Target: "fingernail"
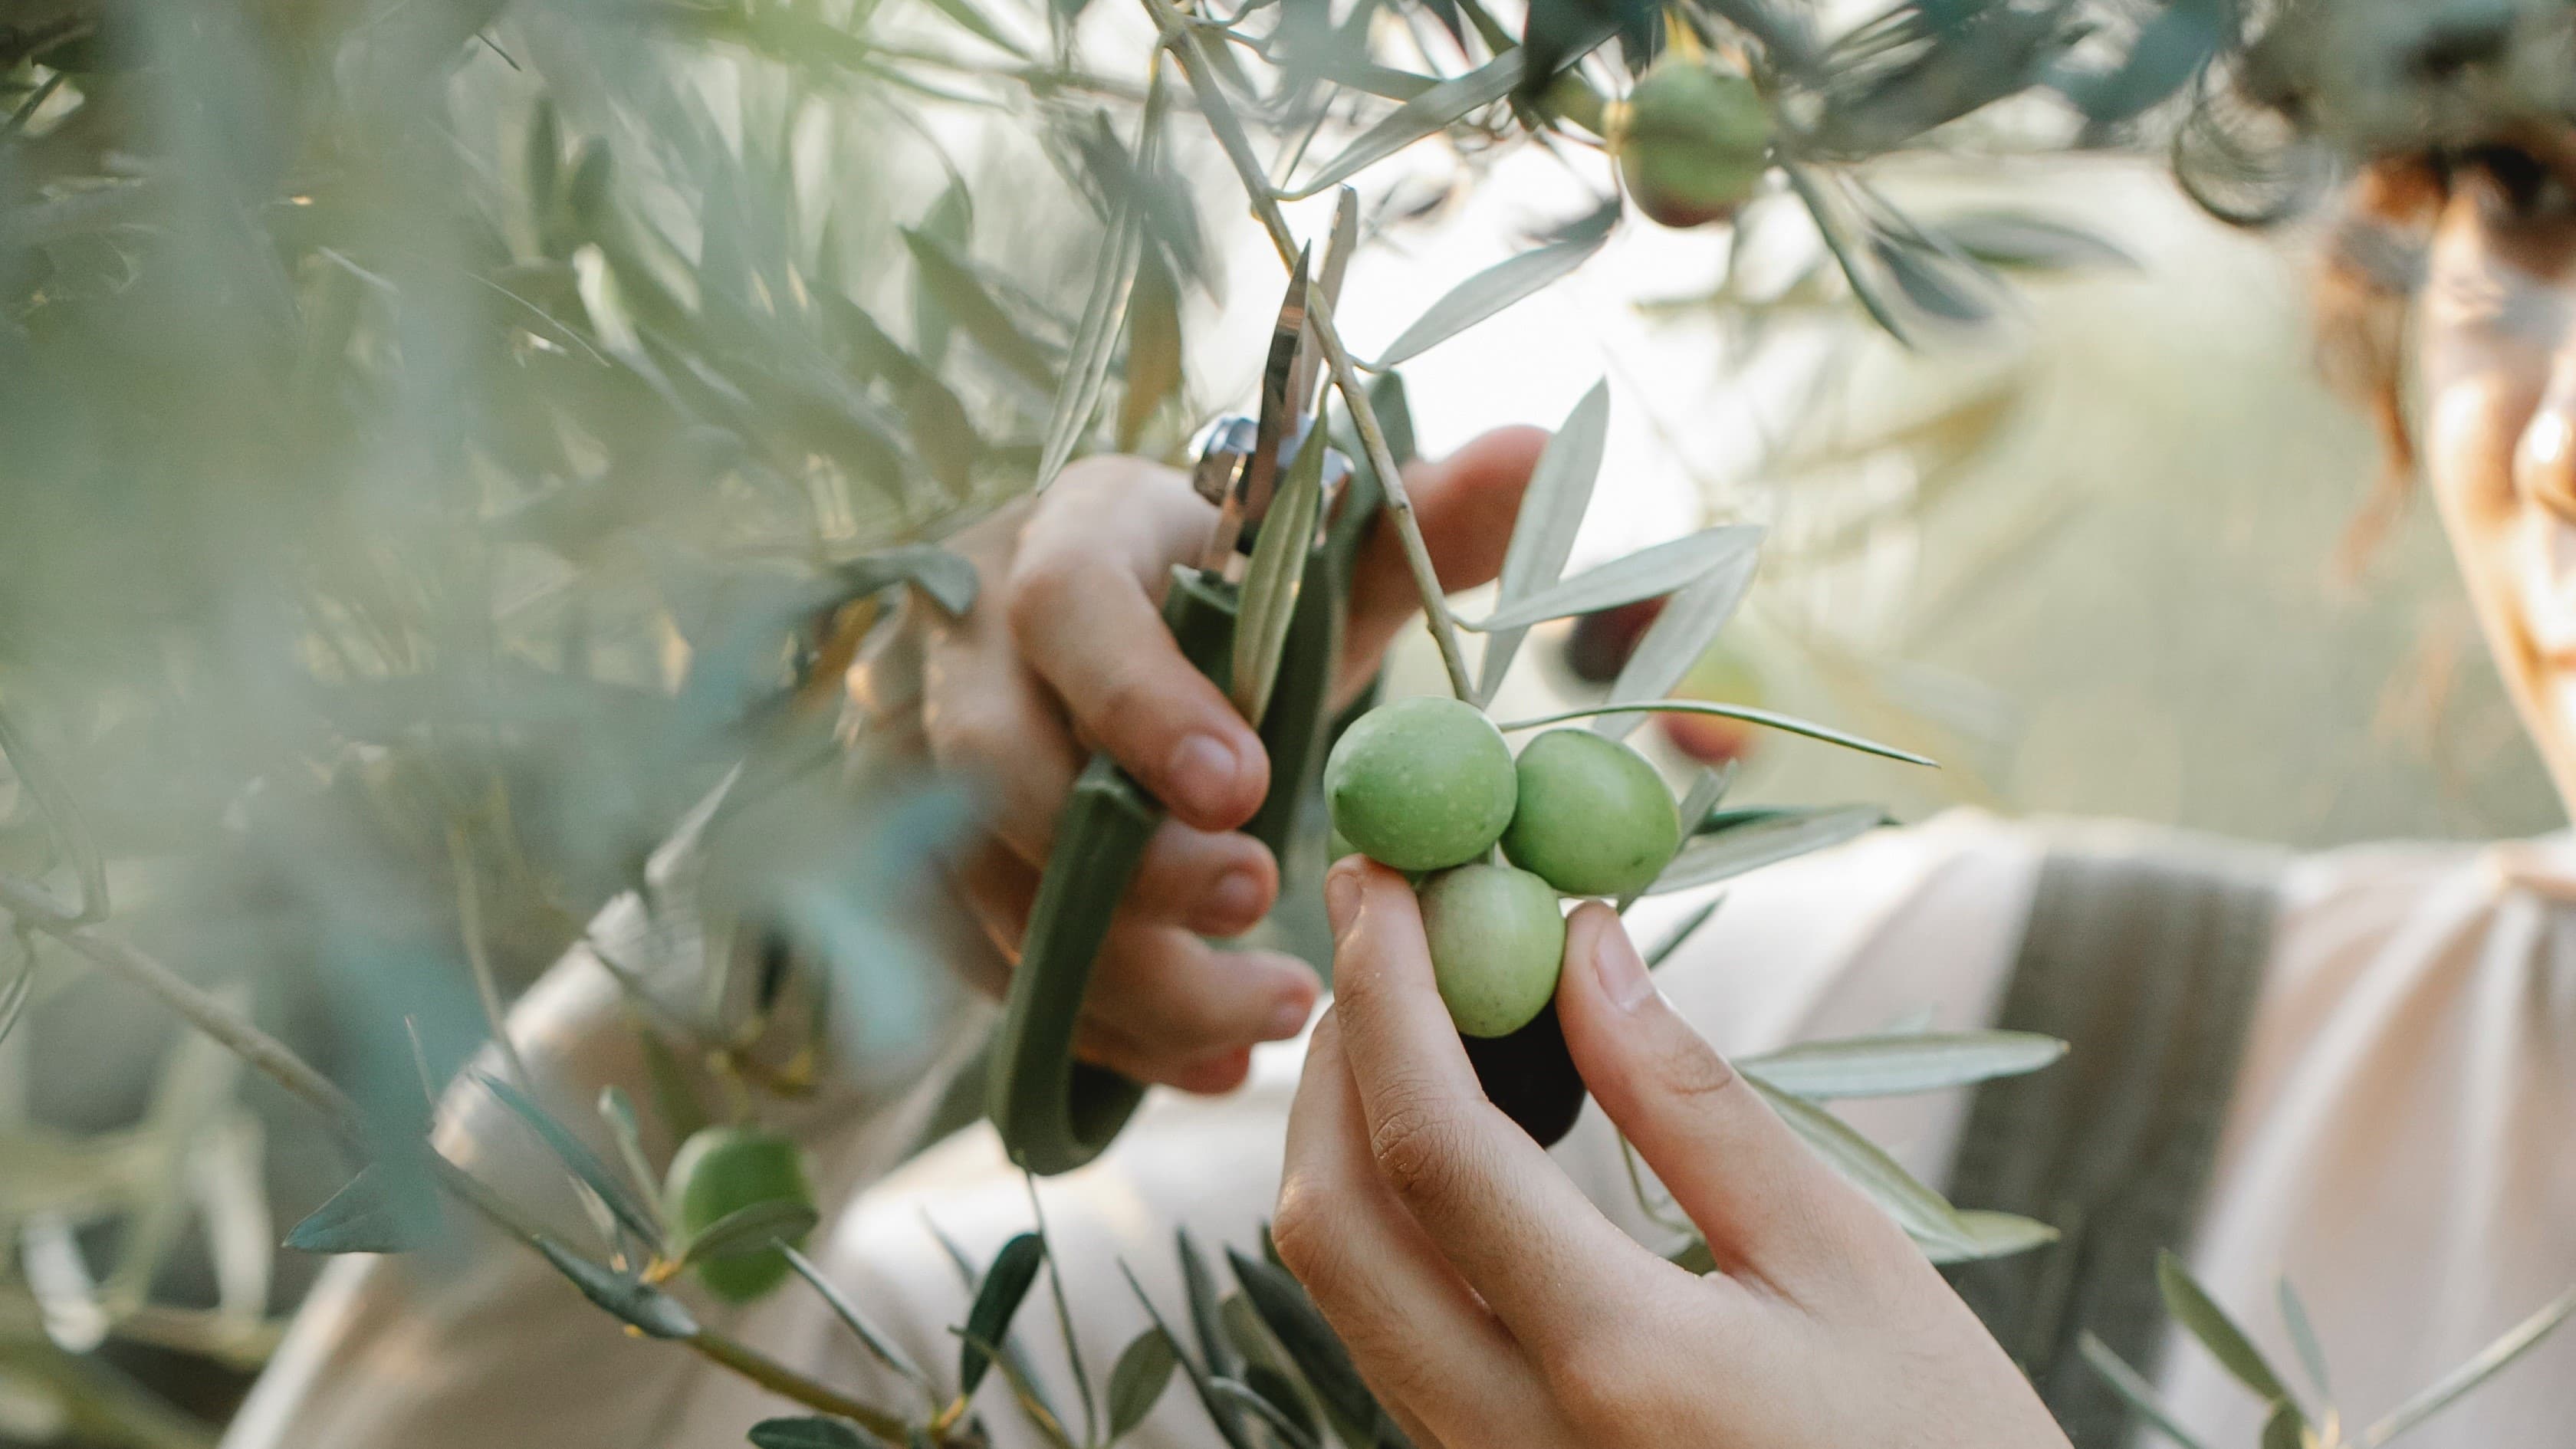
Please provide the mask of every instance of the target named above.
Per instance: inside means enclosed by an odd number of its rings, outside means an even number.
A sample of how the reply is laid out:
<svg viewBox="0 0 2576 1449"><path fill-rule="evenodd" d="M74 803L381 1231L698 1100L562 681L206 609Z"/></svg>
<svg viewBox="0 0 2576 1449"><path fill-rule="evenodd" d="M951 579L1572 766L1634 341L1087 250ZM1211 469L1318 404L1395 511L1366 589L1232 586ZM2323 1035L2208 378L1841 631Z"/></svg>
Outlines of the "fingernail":
<svg viewBox="0 0 2576 1449"><path fill-rule="evenodd" d="M1362 888L1357 865L1347 861L1335 865L1326 875L1324 891L1327 914L1332 933L1336 940L1347 932L1357 912Z"/></svg>
<svg viewBox="0 0 2576 1449"><path fill-rule="evenodd" d="M1206 914L1225 928L1240 928L1251 923L1262 911L1264 890L1260 874L1249 869L1237 869L1226 872L1208 894L1206 905Z"/></svg>
<svg viewBox="0 0 2576 1449"><path fill-rule="evenodd" d="M1261 1038L1265 1041L1278 1041L1293 1038L1302 1030L1312 1009L1312 1002L1302 996L1292 996L1281 1001L1274 1010Z"/></svg>
<svg viewBox="0 0 2576 1449"><path fill-rule="evenodd" d="M1622 928L1613 923L1596 931L1594 953L1596 977L1613 1005L1622 1010L1633 1010L1654 994L1653 982L1640 956Z"/></svg>
<svg viewBox="0 0 2576 1449"><path fill-rule="evenodd" d="M1172 788L1193 811L1203 816L1222 813L1234 804L1235 783L1239 768L1234 752L1222 741L1208 734L1193 734L1184 738L1171 755L1169 770Z"/></svg>

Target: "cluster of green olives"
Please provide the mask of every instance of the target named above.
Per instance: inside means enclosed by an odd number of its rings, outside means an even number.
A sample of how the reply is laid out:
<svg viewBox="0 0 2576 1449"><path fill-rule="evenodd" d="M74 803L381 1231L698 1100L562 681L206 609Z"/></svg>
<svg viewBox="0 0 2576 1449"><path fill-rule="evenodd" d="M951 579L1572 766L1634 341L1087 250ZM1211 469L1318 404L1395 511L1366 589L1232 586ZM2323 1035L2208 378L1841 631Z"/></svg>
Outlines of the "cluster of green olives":
<svg viewBox="0 0 2576 1449"><path fill-rule="evenodd" d="M1438 988L1460 1032L1477 1038L1505 1037L1531 1022L1553 998L1566 936L1559 895L1621 897L1646 889L1669 862L1681 839L1681 824L1674 798L1652 765L1627 745L1587 731L1566 728L1539 735L1515 760L1500 731L1482 712L1455 699L1424 697L1393 702L1363 715L1336 742L1323 780L1334 830L1349 847L1390 868L1414 874ZM1483 860L1499 844L1509 866Z"/></svg>

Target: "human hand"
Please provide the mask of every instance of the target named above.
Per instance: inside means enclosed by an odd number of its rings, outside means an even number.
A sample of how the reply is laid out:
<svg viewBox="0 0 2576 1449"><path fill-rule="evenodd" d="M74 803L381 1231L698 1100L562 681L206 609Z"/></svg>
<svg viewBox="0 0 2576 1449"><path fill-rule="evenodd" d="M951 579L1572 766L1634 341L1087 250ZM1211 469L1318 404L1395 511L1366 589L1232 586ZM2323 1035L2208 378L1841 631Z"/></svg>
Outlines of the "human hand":
<svg viewBox="0 0 2576 1449"><path fill-rule="evenodd" d="M1237 830L1260 808L1269 768L1258 735L1173 643L1157 612L1174 564L1197 558L1217 517L1181 473L1128 457L1078 462L1043 496L1001 511L951 541L980 573L979 600L962 620L922 609L920 724L934 763L978 781L988 790L987 832L954 858L953 873L966 902L1007 961L1016 959L1063 804L1088 752L1104 748L1171 811L1146 850L1106 941L1085 1004L1077 1054L1135 1078L1200 1091L1227 1091L1246 1075L1252 1043L1295 1036L1311 1011L1320 987L1307 965L1281 953L1217 950L1201 938L1240 935L1268 914L1278 890L1278 866L1264 845ZM1489 433L1446 460L1409 469L1406 478L1427 545L1445 588L1468 588L1497 574L1522 491L1545 434L1524 427ZM1379 529L1356 562L1339 697L1350 698L1375 671L1385 648L1420 605L1395 536Z"/></svg>
<svg viewBox="0 0 2576 1449"><path fill-rule="evenodd" d="M1336 1002L1313 1036L1292 1115L1274 1231L1279 1252L1340 1336L1375 1393L1417 1443L1456 1449L1619 1449L1688 1445L1712 1449L2066 1449L2067 1441L2022 1375L1897 1225L1814 1156L1660 995L1612 910L1592 902L1573 913L1556 1001L1570 1052L1594 1094L1707 1239L1719 1269L1698 1276L1641 1247L1601 1214L1533 1141L1485 1099L1436 990L1413 893L1401 875L1355 857L1337 864L1325 887L1336 940Z"/></svg>

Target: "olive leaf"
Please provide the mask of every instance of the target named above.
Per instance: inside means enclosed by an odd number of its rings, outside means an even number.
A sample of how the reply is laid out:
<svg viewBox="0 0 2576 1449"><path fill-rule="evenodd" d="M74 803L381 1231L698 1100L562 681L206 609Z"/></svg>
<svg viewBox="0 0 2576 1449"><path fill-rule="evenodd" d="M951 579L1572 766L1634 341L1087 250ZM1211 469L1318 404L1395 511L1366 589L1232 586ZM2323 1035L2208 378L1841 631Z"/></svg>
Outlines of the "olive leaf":
<svg viewBox="0 0 2576 1449"><path fill-rule="evenodd" d="M1232 657L1230 695L1246 721L1258 729L1269 705L1317 533L1322 502L1322 481L1329 431L1319 424L1310 428L1262 524L1243 583Z"/></svg>
<svg viewBox="0 0 2576 1449"><path fill-rule="evenodd" d="M1909 764L1934 766L1937 762L1925 756L1799 718L1757 708L1697 700L1643 698L1618 700L1500 724L1506 734L1579 719L1666 713L1696 714L1741 720Z"/></svg>
<svg viewBox="0 0 2576 1449"><path fill-rule="evenodd" d="M488 1072L477 1069L470 1075L536 1132L566 1170L604 1206L618 1224L644 1244L660 1244L665 1236L657 1207L641 1199L587 1145L519 1089Z"/></svg>
<svg viewBox="0 0 2576 1449"><path fill-rule="evenodd" d="M1758 565L1758 555L1748 554L1718 566L1694 583L1673 594L1642 637L1610 688L1608 701L1616 706L1663 697L1685 677L1748 594ZM1639 713L1610 713L1595 718L1593 729L1613 739L1623 738L1645 718Z"/></svg>
<svg viewBox="0 0 2576 1449"><path fill-rule="evenodd" d="M2079 1337L2079 1352L2121 1399L2181 1449L2208 1449L2201 1441L2184 1429L2150 1384L2089 1329Z"/></svg>
<svg viewBox="0 0 2576 1449"><path fill-rule="evenodd" d="M1214 1375L1185 1352L1176 1352L1176 1361L1189 1379L1205 1411L1231 1449L1254 1449L1253 1441L1236 1408L1213 1389ZM1123 1259L1120 1268L1133 1293L1159 1331L1170 1341L1177 1343L1170 1326Z"/></svg>
<svg viewBox="0 0 2576 1449"><path fill-rule="evenodd" d="M2001 268L2051 272L2099 267L2135 270L2142 265L2135 255L2094 232L2066 222L2010 211L1980 211L1947 216L1932 228L1972 259Z"/></svg>
<svg viewBox="0 0 2576 1449"><path fill-rule="evenodd" d="M2323 1349L2303 1300L2286 1276L2276 1283L2276 1294L2283 1319L2310 1383L2321 1396L2331 1397L2331 1385Z"/></svg>
<svg viewBox="0 0 2576 1449"><path fill-rule="evenodd" d="M1596 482L1606 444L1609 415L1609 395L1605 378L1585 394L1549 441L1526 486L1498 580L1498 608L1507 608L1557 582L1579 531ZM1490 701L1499 688L1527 630L1498 630L1490 633L1479 665L1478 702Z"/></svg>
<svg viewBox="0 0 2576 1449"><path fill-rule="evenodd" d="M649 1336L664 1339L690 1338L699 1332L699 1326L679 1300L634 1277L619 1274L572 1253L544 1236L531 1239L534 1247L596 1305Z"/></svg>
<svg viewBox="0 0 2576 1449"><path fill-rule="evenodd" d="M2263 1427L2259 1442L2260 1449L2307 1449L2309 1425L2303 1412L2293 1403L2284 1402L2277 1405Z"/></svg>
<svg viewBox="0 0 2576 1449"><path fill-rule="evenodd" d="M1112 1370L1108 1387L1109 1430L1112 1441L1124 1437L1140 1424L1165 1391L1177 1364L1177 1354L1169 1335L1158 1325L1142 1332L1123 1349Z"/></svg>
<svg viewBox="0 0 2576 1449"><path fill-rule="evenodd" d="M1033 1285L1044 1254L1043 1243L1035 1233L1022 1233L1006 1242L985 1274L974 1299L963 1331L967 1339L961 1350L959 1376L961 1397L971 1397L991 1364L991 1346L1003 1344L1013 1317Z"/></svg>
<svg viewBox="0 0 2576 1449"><path fill-rule="evenodd" d="M936 298L941 309L998 363L1043 394L1052 396L1059 385L1053 351L1028 334L993 295L971 263L948 241L925 230L900 227L899 232L911 252L923 284Z"/></svg>
<svg viewBox="0 0 2576 1449"><path fill-rule="evenodd" d="M812 1287L863 1346L879 1362L918 1386L926 1396L936 1396L928 1375L915 1365L860 1313L857 1308L792 1242L778 1245L792 1269Z"/></svg>
<svg viewBox="0 0 2576 1449"><path fill-rule="evenodd" d="M717 1219L679 1245L678 1261L684 1266L712 1260L757 1254L805 1238L820 1219L813 1205L792 1199L774 1199L747 1205Z"/></svg>
<svg viewBox="0 0 2576 1449"><path fill-rule="evenodd" d="M777 1418L759 1421L748 1432L748 1441L758 1449L875 1449L879 1442L863 1434L853 1425L844 1420L819 1417Z"/></svg>
<svg viewBox="0 0 2576 1449"><path fill-rule="evenodd" d="M988 17L968 0L925 0L960 27L1016 57L1025 60L1029 58L1027 49L1003 31Z"/></svg>
<svg viewBox="0 0 2576 1449"><path fill-rule="evenodd" d="M2068 1050L2065 1042L2032 1032L1980 1031L1941 1035L1925 1033L1851 1038L1798 1044L1742 1061L1776 1086L1811 1100L1902 1095L1940 1090L2038 1071L2059 1059Z"/></svg>
<svg viewBox="0 0 2576 1449"><path fill-rule="evenodd" d="M938 545L912 544L871 552L836 564L834 570L844 588L854 596L868 595L902 582L919 588L952 617L961 617L971 608L979 590L979 579L971 562Z"/></svg>
<svg viewBox="0 0 2576 1449"><path fill-rule="evenodd" d="M1830 1112L1775 1086L1749 1067L1740 1071L1792 1130L1848 1181L1881 1206L1927 1251L1947 1256L1985 1257L1976 1232L1941 1195L1921 1183L1874 1143Z"/></svg>
<svg viewBox="0 0 2576 1449"><path fill-rule="evenodd" d="M1324 165L1303 185L1280 194L1282 200L1300 200L1320 193L1484 107L1506 98L1521 83L1525 60L1515 48L1464 75L1437 84L1396 108Z"/></svg>
<svg viewBox="0 0 2576 1449"><path fill-rule="evenodd" d="M1791 812L1689 840L1646 893L1651 895L1668 893L1731 878L1758 868L1839 844L1888 822L1884 812L1874 806L1849 806Z"/></svg>
<svg viewBox="0 0 2576 1449"><path fill-rule="evenodd" d="M283 1240L284 1246L299 1251L319 1254L408 1252L427 1243L439 1227L440 1213L436 1195L425 1181L415 1181L410 1192L394 1188L376 1163L362 1168L333 1195L293 1227Z"/></svg>
<svg viewBox="0 0 2576 1449"><path fill-rule="evenodd" d="M1478 621L1460 620L1461 628L1482 633L1525 628L1545 621L1590 613L1668 594L1713 571L1756 553L1766 532L1755 525L1723 525L1640 550L1539 591Z"/></svg>
<svg viewBox="0 0 2576 1449"><path fill-rule="evenodd" d="M1292 1449L1320 1449L1314 1434L1301 1428L1259 1392L1241 1381L1220 1377L1213 1377L1210 1386L1217 1396L1251 1413Z"/></svg>
<svg viewBox="0 0 2576 1449"><path fill-rule="evenodd" d="M1581 224L1570 237L1517 254L1464 280L1440 298L1400 334L1370 366L1377 372L1392 368L1469 329L1571 274L1605 245L1619 212L1615 201Z"/></svg>
<svg viewBox="0 0 2576 1449"><path fill-rule="evenodd" d="M1961 1240L1951 1243L1922 1243L1927 1259L1937 1265L1970 1262L2015 1255L2057 1241L2058 1230L2049 1224L2014 1214L1978 1209L1962 1209L1955 1211L1959 1226L1964 1230Z"/></svg>
<svg viewBox="0 0 2576 1449"><path fill-rule="evenodd" d="M2424 1423L2546 1339L2576 1313L2576 1289L2570 1289L2431 1386L2415 1395L2367 1431L2362 1442L2367 1449L2378 1449Z"/></svg>
<svg viewBox="0 0 2576 1449"><path fill-rule="evenodd" d="M613 1085L601 1089L597 1111L616 1144L621 1159L640 1198L650 1203L657 1195L657 1180L642 1144L640 1123L631 1101L621 1088Z"/></svg>
<svg viewBox="0 0 2576 1449"><path fill-rule="evenodd" d="M1115 199L1099 261L1061 384L1055 394L1033 491L1042 493L1053 481L1089 431L1105 386L1122 320L1128 312L1144 247L1144 219L1137 212L1138 196L1132 191ZM1118 145L1105 115L1095 113L1099 145L1115 151ZM1140 146L1154 134L1150 119L1140 134Z"/></svg>
<svg viewBox="0 0 2576 1449"><path fill-rule="evenodd" d="M951 1328L950 1332L959 1338L966 1348L981 1352L987 1361L1000 1370L1014 1399L1043 1438L1056 1449L1077 1449L1073 1436L1058 1415L1043 1390L1034 1380L1027 1362L1021 1356L997 1352L994 1343L963 1328Z"/></svg>
<svg viewBox="0 0 2576 1449"><path fill-rule="evenodd" d="M1338 1426L1348 1425L1373 1439L1383 1415L1342 1345L1294 1278L1281 1268L1228 1249L1228 1261L1256 1312L1316 1393Z"/></svg>
<svg viewBox="0 0 2576 1449"><path fill-rule="evenodd" d="M1723 903L1722 895L1703 904L1669 931L1643 954L1643 959L1650 970L1660 967L1708 921Z"/></svg>
<svg viewBox="0 0 2576 1449"><path fill-rule="evenodd" d="M1213 1373L1229 1376L1237 1372L1240 1360L1223 1330L1221 1306L1212 1272L1196 1241L1186 1228L1176 1229L1176 1250L1182 1271L1185 1295L1202 1356Z"/></svg>
<svg viewBox="0 0 2576 1449"><path fill-rule="evenodd" d="M1284 1419L1311 1441L1323 1432L1315 1410L1287 1371L1273 1363L1255 1361L1247 1363L1243 1383L1273 1407L1278 1418Z"/></svg>
<svg viewBox="0 0 2576 1449"><path fill-rule="evenodd" d="M2195 1337L2232 1376L2267 1402L2290 1400L2290 1393L2272 1366L2233 1319L2220 1308L2175 1254L2168 1250L2160 1254L2157 1266L2157 1283L2168 1313Z"/></svg>
<svg viewBox="0 0 2576 1449"><path fill-rule="evenodd" d="M1158 255L1149 249L1140 259L1130 299L1127 329L1127 354L1115 443L1121 451L1135 451L1155 412L1167 401L1179 395L1184 381L1183 343L1177 283Z"/></svg>

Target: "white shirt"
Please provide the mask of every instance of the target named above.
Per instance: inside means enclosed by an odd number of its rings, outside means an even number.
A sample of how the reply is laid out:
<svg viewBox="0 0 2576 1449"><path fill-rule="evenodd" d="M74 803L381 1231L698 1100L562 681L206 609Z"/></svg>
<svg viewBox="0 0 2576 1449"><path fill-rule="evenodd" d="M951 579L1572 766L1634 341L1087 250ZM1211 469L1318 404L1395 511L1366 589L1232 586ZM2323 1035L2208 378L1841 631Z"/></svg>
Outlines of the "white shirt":
<svg viewBox="0 0 2576 1449"><path fill-rule="evenodd" d="M2274 1296L2286 1273L2311 1309L2347 1425L2367 1425L2576 1282L2576 906L2576 840L2501 847L2373 845L2294 862L2191 1266L2293 1383L2298 1362ZM354 1259L333 1265L225 1443L227 1449L344 1445L399 1449L468 1442L677 1449L740 1445L751 1421L797 1409L670 1346L632 1340L529 1255L505 1243L479 1239L462 1260ZM1742 1056L1800 1040L1875 1032L1927 1012L1938 1029L1983 1026L2000 1000L2047 842L2118 827L2009 822L1963 810L1735 880L1715 917L1658 973L1669 997L1722 1051ZM1300 1043L1258 1051L1251 1083L1222 1100L1158 1093L1101 1161L1041 1188L1093 1384L1147 1321L1118 1271L1123 1259L1176 1324L1183 1312L1172 1230L1184 1225L1209 1249L1251 1246L1273 1198ZM859 1086L806 1115L832 1213L815 1244L828 1271L906 1352L952 1385L967 1293L927 1225L931 1221L980 1262L1031 1221L1025 1189L985 1127L963 1133L865 1188L924 1106ZM523 1051L566 1103L639 1073L604 972L578 956L553 972L512 1016ZM2571 1327L2409 1439L2430 1449L2556 1449L2576 1431L2576 1329ZM704 1317L799 1369L890 1409L916 1408L808 1292L796 1283L747 1310ZM2253 1446L2262 1422L2257 1402L2177 1331L2158 1383L2181 1420L2215 1449ZM1837 1105L1917 1175L1939 1183L1965 1117L1967 1092ZM523 1200L563 1199L558 1176L487 1100L451 1114L442 1138L455 1155ZM1667 1243L1635 1204L1608 1124L1592 1109L1555 1156L1607 1213L1653 1246ZM1060 1335L1041 1295L1019 1316L1017 1333L1057 1403L1075 1413ZM1200 1447L1218 1442L1178 1377L1132 1444ZM995 1376L978 1401L998 1447L1039 1444ZM1682 895L1641 904L1631 927L1648 942L1705 898ZM985 1013L968 1007L955 1025L963 1041Z"/></svg>

